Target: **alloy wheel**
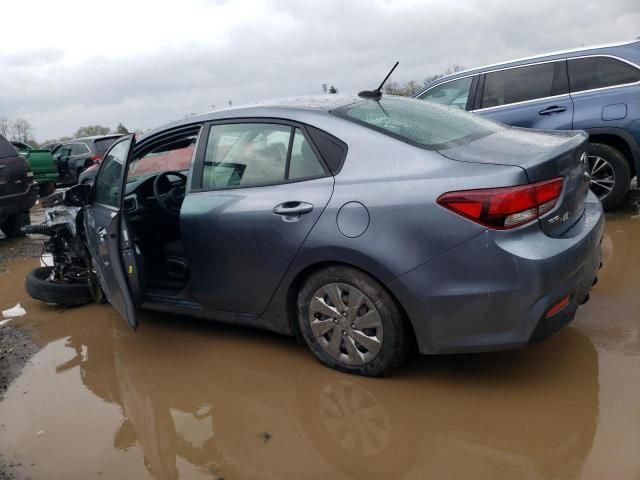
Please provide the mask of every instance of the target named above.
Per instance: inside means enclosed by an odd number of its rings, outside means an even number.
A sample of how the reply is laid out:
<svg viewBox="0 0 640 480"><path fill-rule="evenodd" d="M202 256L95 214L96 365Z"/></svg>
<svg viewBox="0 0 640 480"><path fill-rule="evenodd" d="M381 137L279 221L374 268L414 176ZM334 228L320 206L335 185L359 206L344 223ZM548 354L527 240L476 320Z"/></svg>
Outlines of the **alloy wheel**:
<svg viewBox="0 0 640 480"><path fill-rule="evenodd" d="M312 333L320 345L331 358L345 364L352 365L363 365L374 359L381 349L383 340L383 327L379 312L369 298L356 287L342 283L331 283L321 287L313 294L309 309L309 321Z"/></svg>
<svg viewBox="0 0 640 480"><path fill-rule="evenodd" d="M594 155L588 155L588 161L589 165L588 168L590 176L590 188L601 200L613 191L615 184L615 172L611 164L602 157Z"/></svg>

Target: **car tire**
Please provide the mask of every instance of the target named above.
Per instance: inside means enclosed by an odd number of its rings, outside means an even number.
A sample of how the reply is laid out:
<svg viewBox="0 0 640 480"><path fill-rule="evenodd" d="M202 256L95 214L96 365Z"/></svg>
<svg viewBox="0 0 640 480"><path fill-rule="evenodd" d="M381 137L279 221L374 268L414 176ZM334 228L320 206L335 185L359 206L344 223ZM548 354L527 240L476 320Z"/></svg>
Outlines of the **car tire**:
<svg viewBox="0 0 640 480"><path fill-rule="evenodd" d="M298 295L298 322L301 333L310 350L323 364L337 370L358 375L376 377L388 375L403 363L410 351L410 334L405 319L398 306L381 284L368 275L354 268L343 266L333 266L321 270L311 275L305 282ZM349 305L349 301L355 301L354 306Z"/></svg>
<svg viewBox="0 0 640 480"><path fill-rule="evenodd" d="M589 166L589 172L591 176L590 186L592 190L600 199L605 210L609 210L619 204L626 194L629 188L631 176L630 167L628 162L622 153L609 145L597 143L591 143L588 148ZM610 190L608 184L598 182L598 180L609 180L612 176L614 184Z"/></svg>
<svg viewBox="0 0 640 480"><path fill-rule="evenodd" d="M10 238L17 237L25 234L21 231L22 227L29 224L29 213L27 212L14 213L16 214L9 215L3 224L0 225L0 228L5 235Z"/></svg>
<svg viewBox="0 0 640 480"><path fill-rule="evenodd" d="M56 282L47 280L53 270L53 267L39 267L28 273L25 283L25 287L27 292L32 298L49 303L59 304L65 306L75 306L87 304L93 302L93 297L90 289L88 283L80 283L76 284Z"/></svg>

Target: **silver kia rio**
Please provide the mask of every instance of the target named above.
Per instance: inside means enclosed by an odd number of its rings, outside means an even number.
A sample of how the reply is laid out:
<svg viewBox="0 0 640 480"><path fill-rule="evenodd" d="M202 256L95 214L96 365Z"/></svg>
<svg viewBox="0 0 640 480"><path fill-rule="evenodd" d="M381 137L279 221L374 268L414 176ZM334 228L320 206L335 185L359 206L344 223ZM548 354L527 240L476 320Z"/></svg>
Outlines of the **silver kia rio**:
<svg viewBox="0 0 640 480"><path fill-rule="evenodd" d="M604 223L601 203L590 191L586 163L587 134L578 131L546 132L508 127L458 110L407 98L329 95L276 101L218 111L172 123L136 139L127 135L114 144L103 161L92 188L82 184L67 192L67 203L81 205L88 246L103 291L113 306L135 329L138 325L136 310L142 308L263 328L302 338L316 357L327 366L351 373L373 376L388 374L415 348L422 354L489 351L520 347L554 333L572 320L579 305L587 299L601 263L600 247Z"/></svg>

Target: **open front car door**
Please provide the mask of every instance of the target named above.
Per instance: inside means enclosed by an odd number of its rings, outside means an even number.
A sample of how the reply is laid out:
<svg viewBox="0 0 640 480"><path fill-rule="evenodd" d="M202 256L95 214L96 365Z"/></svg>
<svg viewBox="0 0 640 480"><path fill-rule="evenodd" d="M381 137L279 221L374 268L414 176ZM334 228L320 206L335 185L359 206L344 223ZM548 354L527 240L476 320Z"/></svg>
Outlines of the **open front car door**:
<svg viewBox="0 0 640 480"><path fill-rule="evenodd" d="M133 239L127 222L124 217L122 205L126 183L127 159L133 149L135 141L133 135L127 135L116 142L106 154L95 179L90 202L85 208L84 220L88 246L92 257L92 261L104 293L111 304L133 329L137 329L138 323L135 308L139 302L140 280Z"/></svg>

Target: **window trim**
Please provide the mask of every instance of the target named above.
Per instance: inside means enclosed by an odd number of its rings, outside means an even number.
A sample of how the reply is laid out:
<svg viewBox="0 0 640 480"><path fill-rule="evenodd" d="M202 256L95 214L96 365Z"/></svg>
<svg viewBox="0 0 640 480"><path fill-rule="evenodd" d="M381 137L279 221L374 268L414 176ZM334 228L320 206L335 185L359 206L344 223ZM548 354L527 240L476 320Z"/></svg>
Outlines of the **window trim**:
<svg viewBox="0 0 640 480"><path fill-rule="evenodd" d="M443 82L438 83L416 94L414 98L420 100L420 96L432 89L438 86L457 80L474 76L474 75L479 77L477 90L476 94L475 105L479 107L484 86L484 76L487 74L510 69L521 68L539 64L566 61L568 69L568 62L573 59L589 58L596 57L607 57L619 60L632 66L640 71L640 66L626 59L610 54L588 54L590 55L573 56L523 64L519 65L493 69L489 70L472 73L454 78ZM593 89L572 92L570 85L568 93L506 104L492 107L480 108L476 108L467 111L472 113L480 111L489 111L496 109L546 100L558 99L569 96L569 97L586 93L603 90L626 87L640 84L640 81L636 82Z"/></svg>
<svg viewBox="0 0 640 480"><path fill-rule="evenodd" d="M569 91L570 95L580 95L582 94L617 88L621 88L631 86L640 85L640 80L633 82L590 89L572 92L571 87L571 79L569 74ZM593 58L600 57L611 58L622 62L634 67L640 75L640 66L628 60L614 55L606 54L594 54L592 55L586 55L567 58L567 69L569 69L569 61L576 59Z"/></svg>
<svg viewBox="0 0 640 480"><path fill-rule="evenodd" d="M122 207L125 195L124 194L126 187L121 184L120 187L120 197L119 201L120 205L119 207L102 203L95 200L98 182L97 180L106 162L102 161L96 174L94 182L94 186L91 190L90 204L100 206L111 210L115 212L119 212L123 210ZM133 141L133 135L126 135L112 144L110 148L105 153L105 159L107 158L107 154L118 144L126 140ZM128 167L128 159L131 153L131 145L129 145L128 153L123 162L123 171ZM126 176L126 171L122 173Z"/></svg>
<svg viewBox="0 0 640 480"><path fill-rule="evenodd" d="M223 191L274 186L309 181L332 176L332 175L327 165L306 129L304 124L287 119L264 117L241 117L236 118L223 119L206 122L201 133L203 140L198 147L194 164L190 193ZM238 124L254 124L259 123L289 126L291 130L287 155L287 162L285 168L285 179L281 181L240 186L238 185L223 187L203 187L202 179L204 171L204 164L207 146L211 128L217 125ZM288 168L293 140L296 128L300 129L305 139L309 144L324 171L324 174L311 177L300 178L292 180L288 179Z"/></svg>

